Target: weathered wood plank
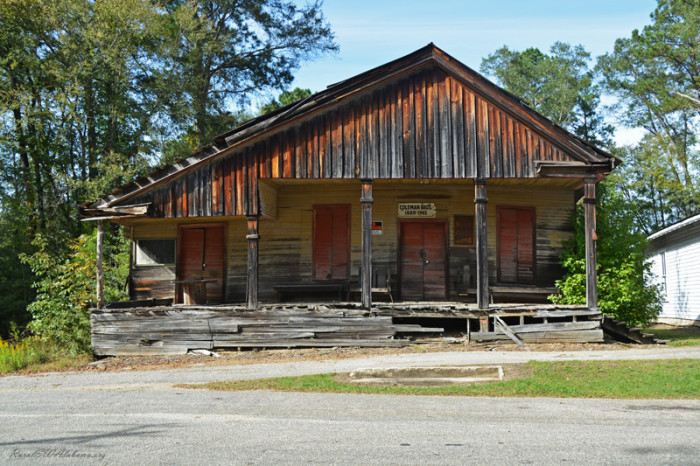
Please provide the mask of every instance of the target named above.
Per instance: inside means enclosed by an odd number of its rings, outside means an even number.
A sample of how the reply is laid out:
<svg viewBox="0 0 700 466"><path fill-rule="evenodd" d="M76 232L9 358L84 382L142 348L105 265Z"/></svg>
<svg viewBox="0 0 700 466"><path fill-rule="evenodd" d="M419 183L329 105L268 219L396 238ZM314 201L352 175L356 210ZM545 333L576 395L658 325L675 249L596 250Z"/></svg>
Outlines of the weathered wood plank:
<svg viewBox="0 0 700 466"><path fill-rule="evenodd" d="M452 136L451 138L452 125L450 109L451 103L451 90L448 76L442 76L439 80L438 88L439 90L439 115L440 137L440 146L439 157L434 162L434 178L451 178L453 175L452 161L453 155Z"/></svg>
<svg viewBox="0 0 700 466"><path fill-rule="evenodd" d="M603 342L603 331L599 329L597 330L586 330L567 332L563 331L559 332L542 332L524 333L520 335L521 339L527 343L573 342L583 343L594 342ZM475 341L511 340L505 334L493 332L471 332L471 339Z"/></svg>

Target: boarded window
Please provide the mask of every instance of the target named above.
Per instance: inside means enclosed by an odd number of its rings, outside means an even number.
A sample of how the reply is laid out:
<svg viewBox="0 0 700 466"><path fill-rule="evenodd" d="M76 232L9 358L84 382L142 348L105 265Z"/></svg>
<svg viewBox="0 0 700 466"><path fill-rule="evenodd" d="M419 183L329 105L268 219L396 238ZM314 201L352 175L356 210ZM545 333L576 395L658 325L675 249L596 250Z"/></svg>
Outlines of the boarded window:
<svg viewBox="0 0 700 466"><path fill-rule="evenodd" d="M319 205L314 207L313 244L313 279L318 280L347 280L349 276L350 252L350 205Z"/></svg>
<svg viewBox="0 0 700 466"><path fill-rule="evenodd" d="M136 239L135 256L135 265L175 265L175 239Z"/></svg>
<svg viewBox="0 0 700 466"><path fill-rule="evenodd" d="M455 215L454 220L454 246L474 246L474 217L472 216Z"/></svg>

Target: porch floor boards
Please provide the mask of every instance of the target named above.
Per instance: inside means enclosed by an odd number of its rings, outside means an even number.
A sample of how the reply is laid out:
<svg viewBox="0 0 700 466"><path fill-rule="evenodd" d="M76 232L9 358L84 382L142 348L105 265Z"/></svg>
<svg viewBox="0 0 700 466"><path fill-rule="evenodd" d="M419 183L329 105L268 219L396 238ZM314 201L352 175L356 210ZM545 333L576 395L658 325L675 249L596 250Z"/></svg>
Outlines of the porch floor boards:
<svg viewBox="0 0 700 466"><path fill-rule="evenodd" d="M475 304L444 302L376 304L371 311L363 309L356 303L339 303L277 304L263 305L254 311L235 305L186 306L182 305L91 310L93 352L98 356L148 354L182 354L194 349L277 348L363 346L367 347L404 346L411 343L404 335L444 333L442 326L434 327L423 326L427 322L399 321L395 319L465 319L468 325L481 321L481 332L467 332L473 340L494 340L508 338L490 324L495 315L519 324L512 328L527 341L602 341L599 312L593 312L582 306L515 304L492 305L488 311L479 310Z"/></svg>

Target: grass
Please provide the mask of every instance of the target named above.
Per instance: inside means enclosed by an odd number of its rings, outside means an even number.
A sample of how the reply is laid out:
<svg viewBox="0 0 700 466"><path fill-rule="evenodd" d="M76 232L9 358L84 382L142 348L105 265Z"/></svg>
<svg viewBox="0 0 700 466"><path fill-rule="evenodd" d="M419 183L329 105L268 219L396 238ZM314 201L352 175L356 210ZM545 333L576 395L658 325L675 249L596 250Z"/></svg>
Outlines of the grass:
<svg viewBox="0 0 700 466"><path fill-rule="evenodd" d="M700 399L700 360L660 360L638 361L625 360L621 361L592 361L530 362L517 368L517 372L531 374L521 378L493 383L463 386L425 387L370 386L347 383L334 374L324 374L314 375L188 385L183 387L216 390L267 390L274 391L403 395L483 396L504 397L564 397L587 398L660 399Z"/></svg>
<svg viewBox="0 0 700 466"><path fill-rule="evenodd" d="M89 354L73 354L53 344L34 337L24 339L17 343L8 342L0 339L0 375L20 371L30 371L28 372L59 370L71 367L82 366L93 360Z"/></svg>
<svg viewBox="0 0 700 466"><path fill-rule="evenodd" d="M657 339L668 340L668 346L696 346L700 345L700 327L685 327L663 328L655 328L653 327L644 329L643 332L653 334Z"/></svg>

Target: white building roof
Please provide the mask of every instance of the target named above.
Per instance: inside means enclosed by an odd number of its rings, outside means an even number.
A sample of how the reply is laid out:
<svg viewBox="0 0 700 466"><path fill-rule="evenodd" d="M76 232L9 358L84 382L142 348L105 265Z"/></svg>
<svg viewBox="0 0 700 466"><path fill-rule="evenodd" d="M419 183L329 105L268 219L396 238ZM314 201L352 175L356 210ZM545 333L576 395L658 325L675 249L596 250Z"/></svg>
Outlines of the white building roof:
<svg viewBox="0 0 700 466"><path fill-rule="evenodd" d="M657 239L675 231L681 230L690 226L696 223L700 222L700 214L693 216L679 222L663 229L647 237L647 240L651 241Z"/></svg>

